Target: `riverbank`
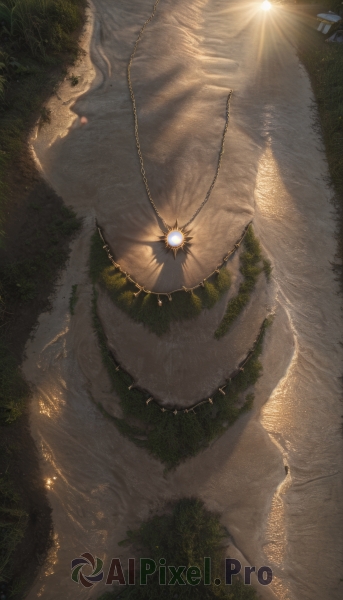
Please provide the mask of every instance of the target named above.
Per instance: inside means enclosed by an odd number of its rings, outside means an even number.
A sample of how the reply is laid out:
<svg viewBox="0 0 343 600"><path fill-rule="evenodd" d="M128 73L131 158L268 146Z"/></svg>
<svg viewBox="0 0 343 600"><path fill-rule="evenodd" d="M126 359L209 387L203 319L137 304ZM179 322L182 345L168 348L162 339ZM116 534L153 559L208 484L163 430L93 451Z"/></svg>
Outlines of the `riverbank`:
<svg viewBox="0 0 343 600"><path fill-rule="evenodd" d="M31 391L24 379L18 366L22 360L25 344L35 325L39 314L49 309L56 280L68 257L70 240L81 225L75 213L64 205L63 201L42 178L33 159L27 140L30 131L38 120L41 128L49 122L50 114L44 105L67 74L67 70L80 56L79 39L85 20L85 3L81 0L64 0L58 3L48 2L43 5L33 1L24 4L18 0L14 12L6 11L7 1L0 8L0 135L0 227L1 231L0 254L0 323L1 327L0 346L0 511L3 528L0 538L0 588L5 597L22 598L30 586L39 566L43 562L49 545L52 526L50 509L46 496L45 483L40 472L37 451L29 430L29 404ZM26 21L23 29L23 11L24 7Z"/></svg>
<svg viewBox="0 0 343 600"><path fill-rule="evenodd" d="M42 451L43 473L53 481L48 495L53 508L55 540L53 569L43 568L28 597L53 600L56 592L71 600L84 597L84 591L70 580L70 558L87 549L99 557L123 556L119 541L166 500L197 495L210 510L218 510L238 549L252 565L270 564L276 577L270 590L262 590L264 597L319 600L339 598L338 563L340 539L332 541L332 531L338 531L341 502L339 475L341 464L341 434L336 430L339 414L341 353L338 338L341 322L340 304L330 264L335 252L334 225L326 184L327 170L320 136L313 129L313 96L307 76L289 42L294 27L276 11L261 45L263 17L253 13L249 21L243 4L224 0L161 3L161 11L152 25L134 75L141 114L141 136L147 156L147 169L163 211L182 210L181 219L193 213L207 179L212 174L227 89L234 89L231 127L218 188L196 228L193 261L161 260L153 218L142 189L133 132L126 77L127 60L139 26L152 8L148 0L137 4L137 15L125 5L96 0L94 32L90 53L98 75L94 84L71 108L75 125L66 132L65 121L57 119L33 141L45 175L86 220L82 233L76 240L68 269L64 272L51 315L42 315L35 339L28 344L25 374L37 386L31 413L32 431ZM272 284L274 293L267 305L277 313L261 358L265 372L257 384L254 407L208 449L164 476L162 465L123 436L97 410L90 396L120 417L117 400L104 369L90 318L92 292L86 264L96 217L121 264L134 277L166 291L181 280L186 286L197 282L236 240L244 225L253 216L256 232L273 263ZM206 362L223 360L224 353L208 352L215 327L196 338L187 321L181 328L176 325L161 351L168 353L169 373L158 368L156 354L141 374L147 380L151 373L164 392L177 380L179 397L189 398L193 389L199 389L209 371ZM99 296L99 305L109 340L128 372L141 364L138 359L161 341ZM238 331L248 349L241 327L254 331L256 312L246 310ZM78 299L72 319L68 313L68 295L76 284ZM225 304L218 302L211 312L198 316L214 323ZM320 550L327 579L312 566ZM215 343L233 347L232 331ZM66 111L71 104L65 88L60 94ZM188 370L177 370L179 354ZM222 375L216 370L213 379L216 385ZM89 119L85 127L78 126L82 117ZM171 43L179 52L170 56ZM99 584L94 595L106 590ZM183 27L173 27L176 18Z"/></svg>
<svg viewBox="0 0 343 600"><path fill-rule="evenodd" d="M32 415L33 425L45 462L44 478L52 477L49 495L54 503L54 527L61 543L55 542L56 566L49 579L45 567L31 597L39 593L50 600L59 588L61 596L74 599L83 593L70 579L70 557L89 547L100 555L116 556L125 525L135 527L138 516L145 518L153 505L178 494L200 494L208 506L220 509L225 524L234 532L237 543L247 556L272 563L278 578L278 592L296 598L338 597L336 549L332 544L332 530L338 531L335 518L340 509L337 479L340 452L337 430L340 390L336 384L341 362L338 343L339 309L329 265L334 253L329 204L323 179L326 172L319 136L311 134L312 121L307 107L313 100L306 80L282 39L282 62L274 52L271 65L276 75L271 84L269 65L263 64L252 96L247 85L250 64L254 66L251 45L254 29L240 36L242 47L233 47L237 26L245 22L245 15L231 14L225 3L219 3L227 20L222 27L211 6L206 18L208 47L201 49L213 81L218 81L213 70L219 63L223 81L235 87L237 100L234 115L240 127L236 129L234 156L240 158L252 189L258 178L259 233L275 264L273 275L296 341L295 357L288 369L292 345L290 332L284 344L274 336L273 363L264 356L265 374L259 385L258 403L253 418L248 415L212 447L164 480L160 466L114 431L94 410L88 396L91 381L98 395L106 393L106 382L90 326L84 327L91 302L85 264L95 207L101 213L101 203L91 204L92 180L99 176L97 191L103 189L107 208L109 189L122 189L107 182L117 161L114 153L124 154L120 131L124 113L116 103L118 89L106 104L104 92L119 83L118 72L105 71L103 89L93 89L81 110L87 110L90 126L69 161L75 180L69 191L68 202L77 187L80 195L75 204L88 215L88 238L77 240L75 259L60 289L54 313L42 315L39 333L29 352L26 375L37 385ZM25 512L31 516L30 544L13 559L19 577L23 560L34 554L34 568L44 557L46 536L51 522L45 492L37 464L30 472L26 453L36 462L34 448L22 444L21 455L16 447L24 432L14 429L25 421L25 416L9 429L8 450L18 496L33 481L32 505L39 509L35 512L28 505L18 509L19 524L25 525ZM103 14L121 29L131 17L136 27L137 16L124 13L124 7L98 1L97 28L104 27L100 40L114 70L118 68L122 46L115 27L105 28ZM31 204L43 193L38 209L32 205L30 220L37 219L30 241L45 249L46 242L42 229L54 213L58 197L38 179L32 187ZM21 257L26 248L17 248L17 239L26 233L23 207L19 203L17 213L13 213L10 255ZM15 280L11 288L21 311L27 306L27 319L34 317L38 299L22 298L33 293L32 289ZM330 583L316 578L312 548L321 552ZM68 294L77 283L79 298L72 324L68 319ZM230 200L238 186L239 200L246 197L237 171L230 184ZM32 536L35 524L40 522L43 551L39 559L39 545ZM23 326L14 314L11 322L25 342ZM272 394L264 412L263 427L259 420L259 409ZM288 332L288 324L275 322L275 331ZM73 130L65 140L66 147L80 130ZM239 60L246 60L245 71L240 78ZM133 219L137 214L135 198L131 199ZM45 212L48 193L52 195L50 209ZM198 20L190 19L189 29L193 32ZM84 174L90 172L88 187L84 186ZM271 508L268 501L279 483ZM38 506L38 487L41 492L42 504ZM113 404L113 394L108 391L108 402ZM214 31L224 43L219 47ZM107 139L111 152L103 151ZM246 164L254 165L247 176ZM184 340L180 331L177 348ZM120 199L111 197L111 202L119 204ZM50 171L60 168L58 160ZM332 432L329 445L326 431ZM227 82L227 66L232 70ZM120 230L114 239L120 243ZM288 466L286 479L283 461ZM283 94L276 94L279 85Z"/></svg>
<svg viewBox="0 0 343 600"><path fill-rule="evenodd" d="M337 241L338 245L337 258L334 267L340 275L341 284L343 284L343 272L342 268L343 254L343 157L342 150L343 128L343 105L342 101L343 87L343 44L326 42L332 31L326 37L316 31L310 24L303 22L299 29L298 44L298 54L309 75L317 104L319 118L318 123L324 142L330 178L333 194L332 200L337 211Z"/></svg>

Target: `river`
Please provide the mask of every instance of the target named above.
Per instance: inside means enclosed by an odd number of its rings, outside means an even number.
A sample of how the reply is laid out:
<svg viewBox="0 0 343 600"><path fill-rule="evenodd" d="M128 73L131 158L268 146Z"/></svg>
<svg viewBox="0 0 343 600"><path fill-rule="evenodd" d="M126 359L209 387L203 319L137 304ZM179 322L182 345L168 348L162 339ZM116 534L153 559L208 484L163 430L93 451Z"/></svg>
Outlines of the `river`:
<svg viewBox="0 0 343 600"><path fill-rule="evenodd" d="M232 88L231 114L221 172L211 198L192 225L192 253L186 257L163 255L157 237L159 229L142 184L134 139L132 114L125 70L139 29L152 10L152 0L118 1L94 0L82 42L87 53L72 70L81 80L74 88L67 79L50 101L52 124L34 132L31 140L37 163L47 180L83 220L82 231L73 243L69 263L61 276L50 313L42 313L34 338L28 342L23 369L34 388L30 425L41 456L42 470L53 511L54 545L27 599L49 600L95 598L105 589L102 583L87 591L70 580L70 561L86 550L106 560L129 555L117 542L167 500L195 494L210 508L219 511L232 537L227 553L248 565L270 565L274 576L270 587L255 584L262 598L284 600L337 600L342 597L342 444L341 413L342 319L339 287L331 267L336 251L334 211L327 182L328 170L310 83L293 47L297 17L281 6L264 15L259 3L222 0L161 0L156 16L144 35L131 70L137 102L142 149L151 188L166 221L186 221L204 198L215 169L224 124L226 96ZM227 297L196 320L173 325L171 332L159 339L131 320L101 294L99 307L110 343L126 366L149 390L179 399L183 393L194 400L220 383L228 363L237 364L249 349L264 316L271 312L276 316L265 340L262 358L264 372L256 386L254 408L205 451L166 475L162 465L123 437L93 404L95 399L115 414L118 407L99 353L90 315L92 288L88 275L89 242L98 218L119 262L149 288L166 291L180 285L193 286L216 266L250 220L273 267L271 284L260 281L251 301L230 332L219 342L212 339L214 327L224 312ZM71 317L68 306L71 287L79 285L75 315ZM231 265L235 281L239 281L237 260Z"/></svg>

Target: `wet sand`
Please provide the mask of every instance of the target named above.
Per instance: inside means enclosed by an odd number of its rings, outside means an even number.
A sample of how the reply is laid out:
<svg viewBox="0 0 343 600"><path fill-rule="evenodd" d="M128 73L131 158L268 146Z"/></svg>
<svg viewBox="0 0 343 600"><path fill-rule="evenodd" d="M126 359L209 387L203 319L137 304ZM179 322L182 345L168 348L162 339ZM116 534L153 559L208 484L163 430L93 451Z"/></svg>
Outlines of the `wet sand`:
<svg viewBox="0 0 343 600"><path fill-rule="evenodd" d="M151 189L165 219L185 222L203 199L214 172L224 122L226 94L232 89L231 117L222 169L211 199L194 223L192 252L187 258L166 256L156 238L160 230L143 188L135 148L125 69L138 29L152 10L149 0L136 1L134 12L123 4L95 1L90 53L79 67L83 95L65 82L51 103L55 119L32 142L43 173L60 195L84 217L83 231L73 245L70 262L61 279L51 313L43 313L35 338L28 345L24 371L35 387L31 421L33 435L39 447L53 511L56 544L28 598L97 598L101 584L88 593L70 581L70 560L87 550L105 559L128 555L117 545L133 527L167 499L190 494L200 496L209 508L219 510L238 550L248 565L270 564L275 575L272 586L258 590L262 597L283 600L338 600L342 542L342 440L340 431L341 317L337 283L330 267L335 251L333 210L326 182L327 168L321 139L314 126L313 96L308 79L293 49L294 17L279 9L266 21L255 4L200 0L189 2L163 0L138 52L132 73L139 112L141 139ZM149 286L170 291L174 286L195 284L220 261L250 219L274 267L272 281L268 287L261 281L251 302L233 328L219 343L213 340L214 327L225 308L224 300L193 322L174 325L171 333L159 339L126 317L102 295L99 308L111 345L141 384L170 400L198 397L220 383L226 367L238 362L249 348L264 315L271 309L276 317L266 337L262 359L265 372L256 386L255 407L207 450L166 476L161 465L123 438L93 405L98 400L114 413L119 410L100 358L90 316L91 287L87 271L89 242L97 217L120 263ZM75 317L68 314L68 302L72 285L77 283L79 294ZM81 127L80 116L87 116L88 124ZM238 261L230 266L237 278Z"/></svg>

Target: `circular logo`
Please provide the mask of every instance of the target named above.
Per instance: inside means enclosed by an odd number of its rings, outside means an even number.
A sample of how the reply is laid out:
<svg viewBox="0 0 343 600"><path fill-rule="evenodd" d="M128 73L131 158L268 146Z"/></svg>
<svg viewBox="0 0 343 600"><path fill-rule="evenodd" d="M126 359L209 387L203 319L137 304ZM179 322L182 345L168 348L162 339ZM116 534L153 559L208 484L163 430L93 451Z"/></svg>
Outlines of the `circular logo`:
<svg viewBox="0 0 343 600"><path fill-rule="evenodd" d="M102 580L104 576L103 569L103 561L97 557L94 558L92 554L87 552L82 554L79 558L73 559L71 563L71 568L72 572L71 577L72 580L77 583L81 583L84 587L89 588L93 586L96 583ZM94 571L89 575L83 575L82 570L85 565L91 567Z"/></svg>

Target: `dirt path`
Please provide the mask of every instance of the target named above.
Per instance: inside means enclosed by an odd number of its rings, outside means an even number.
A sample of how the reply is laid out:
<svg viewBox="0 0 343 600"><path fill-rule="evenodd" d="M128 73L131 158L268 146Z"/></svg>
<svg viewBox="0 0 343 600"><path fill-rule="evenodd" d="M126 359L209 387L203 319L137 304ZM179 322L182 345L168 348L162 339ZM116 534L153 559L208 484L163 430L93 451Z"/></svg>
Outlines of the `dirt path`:
<svg viewBox="0 0 343 600"><path fill-rule="evenodd" d="M70 263L61 281L51 314L42 314L35 339L28 346L24 372L37 388L32 408L32 431L41 451L44 472L53 509L56 543L49 565L44 568L28 599L97 598L101 586L88 593L70 581L70 560L86 550L106 559L125 555L117 542L164 500L188 494L200 495L209 507L220 511L237 547L248 564L270 564L276 576L271 587L258 590L266 598L288 600L338 600L341 541L337 533L342 516L340 405L341 350L339 345L341 322L338 286L330 267L335 251L333 211L325 181L327 170L321 140L314 127L311 88L290 42L294 31L294 18L281 11L264 23L255 3L248 5L220 0L183 2L162 0L158 16L143 41L133 74L141 121L142 146L153 190L168 221L179 211L182 223L203 198L208 180L213 176L228 89L233 88L232 113L223 166L213 197L194 223L195 244L188 260L163 259L155 236L159 233L139 175L124 69L139 27L151 10L151 1L145 0L128 12L123 5L97 0L91 49L95 73L86 57L81 82L86 92L72 107L77 116L68 132L72 115L68 109L76 98L65 85L51 103L56 120L33 143L45 175L57 191L84 217L84 229L73 246ZM162 466L127 441L99 414L90 397L116 412L116 404L100 358L90 320L91 289L87 272L88 248L96 216L103 227L119 261L148 285L163 287L195 283L219 261L250 219L274 265L273 281L263 301L261 289L254 299L261 313L272 307L276 319L266 338L263 356L264 374L257 385L255 407L209 449L164 477ZM210 324L224 309L224 303L200 317L203 335L200 341L195 322L178 328L154 345L154 337L126 318L104 298L99 307L110 337L128 367L141 377L144 384L171 391L159 358L168 343L177 345L182 359L203 354L203 348L213 355ZM175 395L195 381L195 393L205 390L221 373L212 373L214 364L223 369L238 328L222 340L215 362L206 370L203 361L191 360L172 390ZM259 324L252 304L241 318L243 346L237 349L237 359ZM74 318L68 314L68 300L73 284L78 284L79 297ZM88 125L81 127L80 116L87 116ZM149 370L141 367L147 354Z"/></svg>

